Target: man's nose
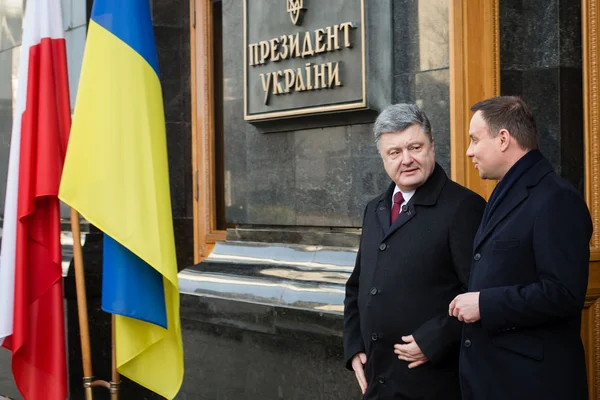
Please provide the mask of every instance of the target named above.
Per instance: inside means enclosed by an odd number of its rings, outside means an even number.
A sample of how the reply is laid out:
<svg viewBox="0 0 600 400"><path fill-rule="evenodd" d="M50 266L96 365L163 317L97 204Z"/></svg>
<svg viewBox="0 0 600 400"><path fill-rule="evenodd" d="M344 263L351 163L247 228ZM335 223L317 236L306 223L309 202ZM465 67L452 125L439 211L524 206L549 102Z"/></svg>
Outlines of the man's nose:
<svg viewBox="0 0 600 400"><path fill-rule="evenodd" d="M404 165L408 165L412 163L413 161L413 159L411 154L408 150L404 150L402 156L402 164Z"/></svg>
<svg viewBox="0 0 600 400"><path fill-rule="evenodd" d="M468 145L470 146L468 147L466 153L467 157L471 157L470 158L474 156L474 154L472 150L472 145Z"/></svg>

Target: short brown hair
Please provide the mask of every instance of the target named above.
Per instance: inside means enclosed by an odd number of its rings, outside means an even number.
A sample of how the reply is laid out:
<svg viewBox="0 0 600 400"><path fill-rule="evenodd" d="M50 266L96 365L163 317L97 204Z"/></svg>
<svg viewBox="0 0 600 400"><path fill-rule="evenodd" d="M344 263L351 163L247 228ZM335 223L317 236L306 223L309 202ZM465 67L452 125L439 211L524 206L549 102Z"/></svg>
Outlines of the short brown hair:
<svg viewBox="0 0 600 400"><path fill-rule="evenodd" d="M527 150L537 149L539 146L539 135L537 131L535 120L530 109L519 97L513 96L500 96L481 101L471 107L470 111L474 113L481 111L482 117L489 127L489 135L494 138L501 129L505 129L514 137L521 148Z"/></svg>

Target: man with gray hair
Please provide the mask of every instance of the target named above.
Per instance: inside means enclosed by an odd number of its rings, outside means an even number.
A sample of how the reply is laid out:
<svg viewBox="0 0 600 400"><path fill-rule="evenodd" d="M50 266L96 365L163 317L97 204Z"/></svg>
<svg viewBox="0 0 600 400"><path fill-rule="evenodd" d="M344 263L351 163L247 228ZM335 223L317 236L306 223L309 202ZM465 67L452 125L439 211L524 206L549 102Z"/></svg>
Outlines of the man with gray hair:
<svg viewBox="0 0 600 400"><path fill-rule="evenodd" d="M361 241L354 270L346 284L344 331L344 346L346 367L354 372L364 399L403 399L452 400L461 398L458 371L459 344L461 337L461 323L447 314L448 304L455 296L465 292L469 280L473 240L483 214L485 202L480 196L450 180L435 159L434 142L428 117L416 105L396 103L381 111L374 125L375 141L387 173L392 181L386 192L369 202L364 213Z"/></svg>

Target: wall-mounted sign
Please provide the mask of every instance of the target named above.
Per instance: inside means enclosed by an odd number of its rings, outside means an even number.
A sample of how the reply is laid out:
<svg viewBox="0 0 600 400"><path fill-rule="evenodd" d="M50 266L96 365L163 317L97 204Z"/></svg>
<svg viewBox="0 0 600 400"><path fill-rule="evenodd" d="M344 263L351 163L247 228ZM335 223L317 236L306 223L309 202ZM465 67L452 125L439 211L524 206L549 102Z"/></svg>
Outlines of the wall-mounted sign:
<svg viewBox="0 0 600 400"><path fill-rule="evenodd" d="M391 80L391 14L388 0L378 2L372 8L378 10L368 16L384 20L371 22L367 17L364 0L244 0L244 80L245 120L256 121L332 112L375 108L374 104L390 102L392 93L369 93L369 78L386 76ZM389 39L380 43L373 43L390 53L380 61L388 63L387 67L368 62L369 41L387 26ZM391 81L385 84L374 86L391 88Z"/></svg>

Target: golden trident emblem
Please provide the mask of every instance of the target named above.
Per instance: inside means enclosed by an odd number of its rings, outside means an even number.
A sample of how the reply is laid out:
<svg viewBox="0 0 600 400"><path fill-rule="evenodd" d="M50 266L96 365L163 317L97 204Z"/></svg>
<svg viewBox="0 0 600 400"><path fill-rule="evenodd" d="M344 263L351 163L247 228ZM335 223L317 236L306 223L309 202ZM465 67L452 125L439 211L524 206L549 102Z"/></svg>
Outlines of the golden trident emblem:
<svg viewBox="0 0 600 400"><path fill-rule="evenodd" d="M297 25L301 25L306 8L303 8L303 0L287 0L287 11L293 24Z"/></svg>

